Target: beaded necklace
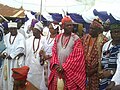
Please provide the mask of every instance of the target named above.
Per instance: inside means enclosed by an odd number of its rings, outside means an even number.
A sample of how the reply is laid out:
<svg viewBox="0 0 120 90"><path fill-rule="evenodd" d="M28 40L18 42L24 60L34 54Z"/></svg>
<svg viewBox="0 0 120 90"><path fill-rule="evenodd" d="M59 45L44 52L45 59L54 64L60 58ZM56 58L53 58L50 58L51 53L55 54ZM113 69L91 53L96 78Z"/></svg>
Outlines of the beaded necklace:
<svg viewBox="0 0 120 90"><path fill-rule="evenodd" d="M35 56L36 59L36 52L38 51L40 44L40 37L39 39L36 50L35 49L34 42L35 44L35 37L33 40L33 49Z"/></svg>
<svg viewBox="0 0 120 90"><path fill-rule="evenodd" d="M11 44L13 44L17 35L14 36L13 41L11 41L11 35L10 33L9 42Z"/></svg>
<svg viewBox="0 0 120 90"><path fill-rule="evenodd" d="M65 49L67 46L70 40L71 35L67 39L63 41L63 34L61 38L61 44L63 49ZM63 42L65 42L63 43Z"/></svg>

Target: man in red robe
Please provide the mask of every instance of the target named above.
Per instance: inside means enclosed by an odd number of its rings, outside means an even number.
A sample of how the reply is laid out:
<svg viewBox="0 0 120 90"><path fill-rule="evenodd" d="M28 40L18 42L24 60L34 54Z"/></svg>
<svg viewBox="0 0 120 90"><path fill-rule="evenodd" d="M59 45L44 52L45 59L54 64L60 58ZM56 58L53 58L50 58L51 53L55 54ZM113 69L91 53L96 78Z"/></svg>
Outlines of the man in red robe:
<svg viewBox="0 0 120 90"><path fill-rule="evenodd" d="M64 83L64 90L85 90L85 83L86 79L85 68L84 52L82 44L80 39L76 34L72 33L73 29L73 24L71 18L66 16L66 17L63 18L61 22L62 22L62 28L64 29L64 33L58 35L55 40L52 51L52 58L50 62L51 65L50 66L51 72L49 77L48 86L49 90L59 90L56 88L60 85L56 84L58 83L58 78L63 79Z"/></svg>

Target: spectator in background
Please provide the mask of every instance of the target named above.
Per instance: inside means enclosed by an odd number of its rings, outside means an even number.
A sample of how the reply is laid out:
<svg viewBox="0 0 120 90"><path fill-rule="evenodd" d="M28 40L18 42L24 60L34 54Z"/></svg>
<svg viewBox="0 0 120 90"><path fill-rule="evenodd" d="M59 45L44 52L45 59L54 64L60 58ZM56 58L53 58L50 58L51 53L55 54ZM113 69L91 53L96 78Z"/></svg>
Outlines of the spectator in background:
<svg viewBox="0 0 120 90"><path fill-rule="evenodd" d="M104 32L103 30L103 35L104 35L109 39L107 40L111 40L110 27L110 20L108 18L105 22L104 24L103 22Z"/></svg>
<svg viewBox="0 0 120 90"><path fill-rule="evenodd" d="M6 47L4 43L4 32L3 27L0 23L0 54L4 51ZM1 67L2 65L2 60L4 59L0 58L0 68L3 68Z"/></svg>
<svg viewBox="0 0 120 90"><path fill-rule="evenodd" d="M44 24L43 27L44 25L43 31L43 35L46 36L50 33L49 30L48 25L49 27L50 22L46 21L42 24Z"/></svg>

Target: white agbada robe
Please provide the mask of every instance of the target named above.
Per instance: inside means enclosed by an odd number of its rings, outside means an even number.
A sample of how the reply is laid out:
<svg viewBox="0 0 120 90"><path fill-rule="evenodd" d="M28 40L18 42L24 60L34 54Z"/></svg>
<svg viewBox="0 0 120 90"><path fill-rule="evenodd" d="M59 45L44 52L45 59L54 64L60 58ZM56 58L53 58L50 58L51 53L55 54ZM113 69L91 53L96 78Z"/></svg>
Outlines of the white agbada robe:
<svg viewBox="0 0 120 90"><path fill-rule="evenodd" d="M52 49L54 42L55 38L50 38L50 34L49 32L48 36L45 37L43 44L44 44L42 48L45 52L47 56L48 55L52 56ZM49 69L50 65L50 60L47 60L48 64L48 78L50 74L50 67Z"/></svg>
<svg viewBox="0 0 120 90"><path fill-rule="evenodd" d="M28 67L29 66L30 69L28 74L27 79L29 81L36 87L40 90L46 90L45 87L46 89L45 85L44 78L43 79L44 75L44 67L40 65L40 61L39 52L40 51L42 46L43 46L44 37L42 35L41 37L39 47L35 55L33 49L33 44L34 36L32 36L26 40L26 57L25 61L26 59L25 63ZM38 45L39 39L35 39L34 46L35 50L36 50Z"/></svg>
<svg viewBox="0 0 120 90"><path fill-rule="evenodd" d="M19 54L22 53L26 54L25 53L25 40L24 36L20 33L19 34L19 31L17 35L15 39L15 36L11 36L11 40L10 37L10 33L8 33L5 37L4 41L6 46L6 50L3 52L5 52L13 58L11 60L5 59L4 61L2 73L2 82L3 90L13 90L13 85L12 70L10 69L15 68L17 68L23 66L24 64L24 56L21 56L18 60L14 58ZM7 72L7 76L6 74L7 80L4 79L5 75L6 71ZM14 43L10 44L10 41ZM7 70L4 68L7 67Z"/></svg>

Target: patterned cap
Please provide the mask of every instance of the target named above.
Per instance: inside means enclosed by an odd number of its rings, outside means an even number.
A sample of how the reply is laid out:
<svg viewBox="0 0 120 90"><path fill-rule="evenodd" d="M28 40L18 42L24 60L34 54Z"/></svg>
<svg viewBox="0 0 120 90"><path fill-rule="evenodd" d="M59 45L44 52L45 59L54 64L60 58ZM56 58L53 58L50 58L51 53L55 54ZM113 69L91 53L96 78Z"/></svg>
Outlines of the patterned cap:
<svg viewBox="0 0 120 90"><path fill-rule="evenodd" d="M100 22L96 19L94 19L90 25L90 27L95 29L96 30L102 30L103 28L102 23Z"/></svg>
<svg viewBox="0 0 120 90"><path fill-rule="evenodd" d="M119 29L120 31L120 23L115 23L110 25L110 30L112 30Z"/></svg>
<svg viewBox="0 0 120 90"><path fill-rule="evenodd" d="M43 27L43 25L40 21L36 23L34 27L35 28L39 30L40 31L42 31Z"/></svg>
<svg viewBox="0 0 120 90"><path fill-rule="evenodd" d="M59 25L57 25L53 23L51 23L52 26L55 31L57 28L59 28Z"/></svg>

